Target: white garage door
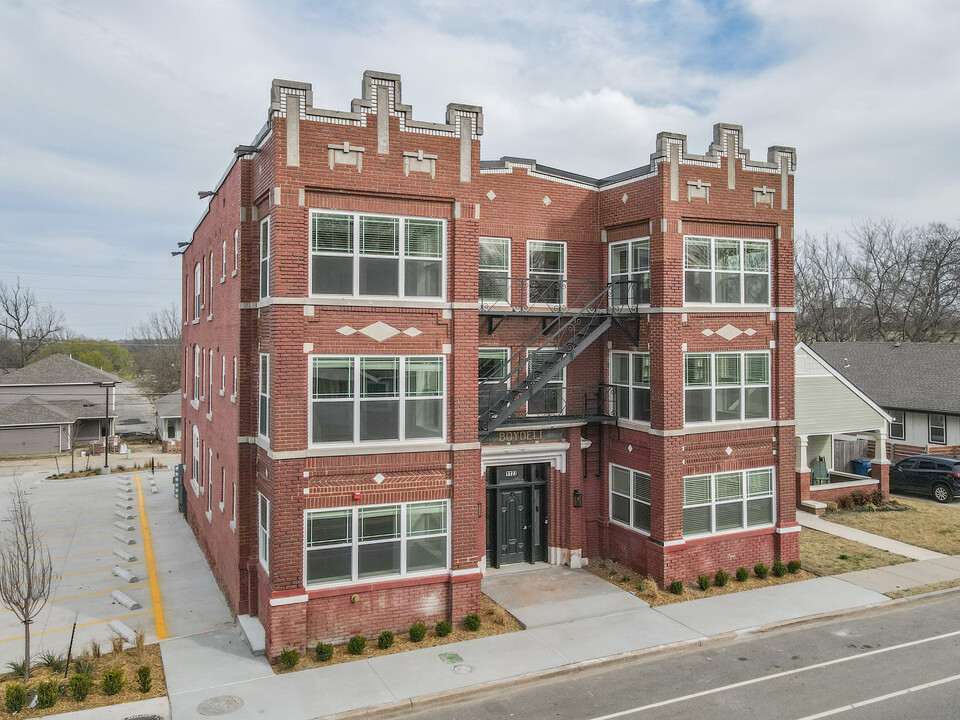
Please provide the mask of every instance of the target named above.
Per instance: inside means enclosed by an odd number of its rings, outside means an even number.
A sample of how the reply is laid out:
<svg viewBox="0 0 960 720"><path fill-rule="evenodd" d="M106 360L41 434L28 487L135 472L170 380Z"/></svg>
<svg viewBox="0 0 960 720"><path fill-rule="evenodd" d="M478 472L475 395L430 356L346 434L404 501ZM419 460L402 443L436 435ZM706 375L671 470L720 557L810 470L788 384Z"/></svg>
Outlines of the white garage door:
<svg viewBox="0 0 960 720"><path fill-rule="evenodd" d="M38 426L36 427L14 428L0 428L0 455L18 455L56 453L60 451L60 426Z"/></svg>

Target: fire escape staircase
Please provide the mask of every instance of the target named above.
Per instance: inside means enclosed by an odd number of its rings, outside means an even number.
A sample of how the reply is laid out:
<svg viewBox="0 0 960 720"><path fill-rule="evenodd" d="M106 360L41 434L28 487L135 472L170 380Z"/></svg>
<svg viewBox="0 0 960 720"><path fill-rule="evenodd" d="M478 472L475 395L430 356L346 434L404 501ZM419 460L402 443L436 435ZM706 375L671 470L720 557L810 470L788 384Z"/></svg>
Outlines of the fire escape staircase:
<svg viewBox="0 0 960 720"><path fill-rule="evenodd" d="M607 301L610 291L609 284L574 315L568 317L558 311L554 322L550 323L509 359L509 372L498 382L484 386L484 393L489 400L485 405L482 401L479 427L481 440L499 428L520 408L539 392L569 364L610 328L615 319L607 310Z"/></svg>

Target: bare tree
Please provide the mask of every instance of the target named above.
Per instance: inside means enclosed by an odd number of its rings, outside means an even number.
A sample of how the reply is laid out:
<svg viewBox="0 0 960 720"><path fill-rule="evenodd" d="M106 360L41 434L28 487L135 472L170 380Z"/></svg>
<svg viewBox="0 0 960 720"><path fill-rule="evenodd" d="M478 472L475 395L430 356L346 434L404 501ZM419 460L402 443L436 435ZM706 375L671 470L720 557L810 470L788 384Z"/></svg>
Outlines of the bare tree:
<svg viewBox="0 0 960 720"><path fill-rule="evenodd" d="M163 393L174 391L180 387L181 377L181 338L182 324L179 307L175 302L170 305L152 313L135 327L132 332L135 343L131 348L139 357L141 366L145 373L144 383L154 392Z"/></svg>
<svg viewBox="0 0 960 720"><path fill-rule="evenodd" d="M0 281L0 328L8 332L16 343L19 351L19 362L21 367L26 365L30 358L40 349L62 337L66 330L64 315L49 305L42 305L31 290L22 286L18 277L16 284L8 284Z"/></svg>
<svg viewBox="0 0 960 720"><path fill-rule="evenodd" d="M796 330L798 337L806 342L817 341L842 341L862 339L865 324L862 293L851 274L851 263L847 252L840 242L826 235L821 238L805 235L798 241L795 253L795 299L797 307Z"/></svg>
<svg viewBox="0 0 960 720"><path fill-rule="evenodd" d="M36 528L32 514L32 508L21 486L17 483L9 494L11 504L7 511L6 520L8 524L4 536L4 543L0 553L0 603L14 614L24 627L24 682L29 682L30 662L30 625L49 599L55 577L49 552L42 542L42 535Z"/></svg>

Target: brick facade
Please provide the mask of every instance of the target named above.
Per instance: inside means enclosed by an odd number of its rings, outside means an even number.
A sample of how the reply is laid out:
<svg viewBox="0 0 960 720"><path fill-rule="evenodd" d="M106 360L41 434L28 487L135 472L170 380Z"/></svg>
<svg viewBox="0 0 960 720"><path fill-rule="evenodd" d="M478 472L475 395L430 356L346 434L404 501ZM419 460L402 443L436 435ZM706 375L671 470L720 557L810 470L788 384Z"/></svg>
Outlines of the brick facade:
<svg viewBox="0 0 960 720"><path fill-rule="evenodd" d="M290 646L303 650L316 642L406 629L413 620L458 622L479 608L488 519L485 468L512 463L546 463L546 560L578 565L592 557L609 556L651 574L660 582L798 556L793 428L793 149L772 147L765 162L751 160L739 126L719 125L707 155L688 154L685 136L661 133L649 166L599 181L509 158L480 163L481 109L450 104L445 123L420 123L401 101L399 76L368 72L350 113L313 108L310 85L275 80L268 123L252 147L240 148L184 254L184 457L188 479L193 475L195 427L200 439L200 476L189 490L188 517L234 613L258 615L266 630L269 657ZM610 379L610 351L650 352L651 422L546 418L526 425L552 433L550 442L495 444L478 437L478 347L506 347L511 354L530 346L548 320L510 310L494 318L478 304L478 238L510 238L511 277L526 277L528 241L547 240L566 243L566 281L606 286L610 242L649 236L651 301L615 324L566 367L566 387L599 387ZM435 442L326 447L310 443L312 355L442 356L445 360L446 435ZM311 209L442 219L445 223L445 297L432 300L311 296ZM305 513L313 510L437 500L449 501L447 568L431 573L305 587ZM684 353L769 352L770 419L684 427ZM691 235L759 239L769 242L770 301L759 306L693 306L684 304L684 237ZM774 468L773 521L745 531L684 538L683 477L755 468ZM650 533L625 527L610 519L609 463L650 474ZM270 355L269 438L258 435L259 353ZM268 568L258 560L258 495L270 501ZM260 298L260 232L263 219L269 219L269 294ZM202 390L193 401L195 347L200 349ZM195 264L201 265L201 305L195 319ZM522 306L520 282L513 285L511 300ZM220 395L220 367L226 367L225 392ZM379 322L389 327L383 334L369 329Z"/></svg>

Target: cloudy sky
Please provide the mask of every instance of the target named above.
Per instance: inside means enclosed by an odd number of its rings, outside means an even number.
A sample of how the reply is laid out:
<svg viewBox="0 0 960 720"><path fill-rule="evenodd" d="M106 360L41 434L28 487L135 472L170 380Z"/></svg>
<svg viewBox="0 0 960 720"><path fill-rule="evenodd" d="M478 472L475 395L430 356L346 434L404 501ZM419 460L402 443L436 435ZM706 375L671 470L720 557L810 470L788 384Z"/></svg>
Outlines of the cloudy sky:
<svg viewBox="0 0 960 720"><path fill-rule="evenodd" d="M448 101L484 106L483 158L518 155L598 177L646 163L659 130L687 133L692 152L706 151L715 121L744 125L746 146L760 159L773 143L798 147L797 230L840 234L857 219L880 217L918 223L960 220L960 81L960 4L952 0L692 0L516 1L484 0L356 1L136 0L0 0L0 280L30 285L41 299L63 309L72 330L93 337L121 338L151 310L179 299L179 263L169 252L189 237L203 207L195 192L213 186L229 163L234 145L251 140L265 119L271 80L276 77L312 82L317 106L347 110L366 68L400 73L416 118L439 121Z"/></svg>

